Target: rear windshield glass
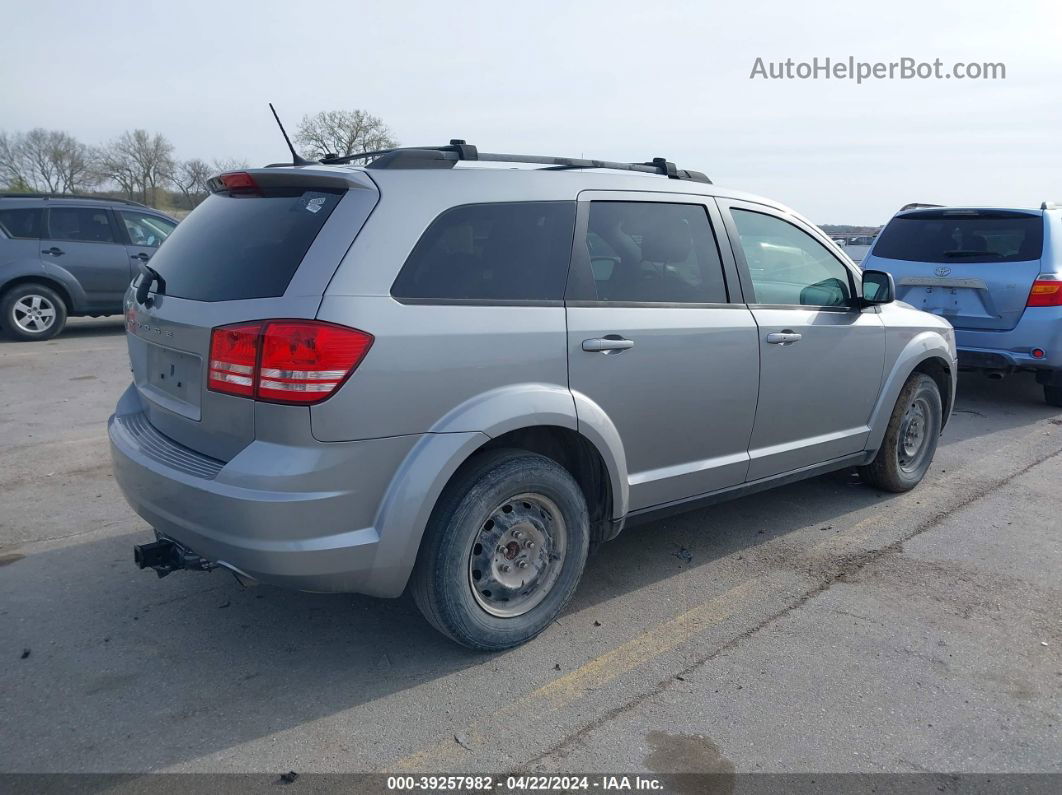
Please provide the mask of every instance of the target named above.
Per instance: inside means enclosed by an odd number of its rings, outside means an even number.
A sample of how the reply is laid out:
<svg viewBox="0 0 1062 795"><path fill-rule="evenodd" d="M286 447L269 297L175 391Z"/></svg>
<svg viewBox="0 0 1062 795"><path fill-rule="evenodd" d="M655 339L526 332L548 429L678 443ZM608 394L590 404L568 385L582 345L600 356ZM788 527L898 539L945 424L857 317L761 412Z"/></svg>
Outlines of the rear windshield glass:
<svg viewBox="0 0 1062 795"><path fill-rule="evenodd" d="M562 300L572 246L575 218L575 202L523 202L465 205L446 211L431 224L418 242L392 287L392 295L397 298L416 299L495 301L500 300L535 301Z"/></svg>
<svg viewBox="0 0 1062 795"><path fill-rule="evenodd" d="M151 267L158 271L165 281L167 295L194 300L215 301L276 297L283 294L306 253L344 193L340 190L295 188L291 189L266 189L261 193L235 194L219 193L211 195L174 230L151 260Z"/></svg>
<svg viewBox="0 0 1062 795"><path fill-rule="evenodd" d="M911 214L894 218L881 233L872 253L878 257L902 260L939 263L968 262L1013 262L1035 260L1041 258L1043 242L1043 222L1041 216L1013 213L973 213L965 215L931 212Z"/></svg>

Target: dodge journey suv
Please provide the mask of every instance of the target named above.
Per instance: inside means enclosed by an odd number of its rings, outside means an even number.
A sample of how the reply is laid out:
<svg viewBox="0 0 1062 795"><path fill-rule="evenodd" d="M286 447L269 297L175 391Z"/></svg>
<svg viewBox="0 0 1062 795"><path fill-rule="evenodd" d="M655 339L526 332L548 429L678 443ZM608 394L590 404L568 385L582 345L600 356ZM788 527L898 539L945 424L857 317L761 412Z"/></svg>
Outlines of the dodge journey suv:
<svg viewBox="0 0 1062 795"><path fill-rule="evenodd" d="M960 368L984 371L989 378L1000 379L1016 371L1033 371L1048 404L1062 407L1062 209L1047 201L1038 209L1003 209L912 205L901 210L884 229L863 265L887 271L894 276L899 298L920 309L941 315L955 326Z"/></svg>
<svg viewBox="0 0 1062 795"><path fill-rule="evenodd" d="M163 576L177 569L226 568L240 579L303 589L397 597L408 587L429 622L458 642L483 651L511 647L540 633L572 597L590 550L634 523L833 470L859 466L866 482L897 493L914 487L926 473L953 403L956 351L948 322L895 301L888 273L859 270L817 227L776 202L717 188L705 177L660 159L639 164L483 153L456 140L448 146L374 153L367 167L348 166L343 159L222 174L212 180L212 194L174 232L125 298L133 380L108 423L116 478L130 504L155 529L156 541L136 547L135 560Z"/></svg>
<svg viewBox="0 0 1062 795"><path fill-rule="evenodd" d="M113 315L123 311L123 296L142 263L147 262L177 224L175 220L155 210L132 201L64 195L34 194L0 194L0 324L10 337L23 341L47 340L61 332L69 315Z"/></svg>

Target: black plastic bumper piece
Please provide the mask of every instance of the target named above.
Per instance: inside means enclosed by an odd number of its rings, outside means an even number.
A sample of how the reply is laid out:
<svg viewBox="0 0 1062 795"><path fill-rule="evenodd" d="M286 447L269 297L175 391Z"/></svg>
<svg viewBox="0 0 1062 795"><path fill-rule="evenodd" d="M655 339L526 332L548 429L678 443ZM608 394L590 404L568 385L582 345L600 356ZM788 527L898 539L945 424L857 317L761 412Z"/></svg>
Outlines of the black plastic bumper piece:
<svg viewBox="0 0 1062 795"><path fill-rule="evenodd" d="M215 568L217 564L207 560L167 538L161 538L151 543L134 546L134 561L140 569L152 568L161 579L174 571L182 569L208 571Z"/></svg>

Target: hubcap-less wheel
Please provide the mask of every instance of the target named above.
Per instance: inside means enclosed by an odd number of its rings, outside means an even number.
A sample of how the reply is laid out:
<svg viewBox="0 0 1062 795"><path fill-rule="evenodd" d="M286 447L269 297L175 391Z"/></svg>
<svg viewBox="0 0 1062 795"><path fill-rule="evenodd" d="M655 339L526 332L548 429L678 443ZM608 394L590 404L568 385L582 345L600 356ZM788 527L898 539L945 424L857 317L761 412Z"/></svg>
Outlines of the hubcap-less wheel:
<svg viewBox="0 0 1062 795"><path fill-rule="evenodd" d="M495 507L474 540L469 559L469 583L474 597L482 609L494 616L510 618L529 612L546 597L556 582L562 568L567 548L567 529L560 510L552 500L540 494L522 493Z"/></svg>
<svg viewBox="0 0 1062 795"><path fill-rule="evenodd" d="M904 415L899 428L899 442L897 446L898 465L904 472L913 472L918 470L922 463L928 449L928 427L931 409L925 397L919 396L910 405Z"/></svg>
<svg viewBox="0 0 1062 795"><path fill-rule="evenodd" d="M54 324L56 317L56 308L46 296L32 294L21 297L12 305L12 320L16 327L29 334L39 334L45 332Z"/></svg>

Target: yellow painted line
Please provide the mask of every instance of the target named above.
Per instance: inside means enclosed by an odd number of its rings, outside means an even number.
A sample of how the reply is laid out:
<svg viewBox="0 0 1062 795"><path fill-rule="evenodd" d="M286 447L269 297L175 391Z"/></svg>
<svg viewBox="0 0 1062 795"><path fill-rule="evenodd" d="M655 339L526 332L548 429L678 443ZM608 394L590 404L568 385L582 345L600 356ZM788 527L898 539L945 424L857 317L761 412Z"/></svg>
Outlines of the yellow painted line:
<svg viewBox="0 0 1062 795"><path fill-rule="evenodd" d="M518 717L522 725L526 726L577 701L593 688L597 688L687 642L711 627L723 622L742 606L764 600L771 590L772 581L781 578L764 575L746 581L723 593L645 631L631 640L585 663L578 668L549 682L494 714L485 727L482 721L462 733L470 744L482 744L496 738L502 728ZM451 738L395 761L388 772L403 772L435 769L467 752Z"/></svg>

